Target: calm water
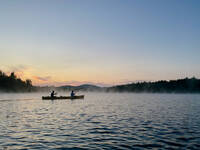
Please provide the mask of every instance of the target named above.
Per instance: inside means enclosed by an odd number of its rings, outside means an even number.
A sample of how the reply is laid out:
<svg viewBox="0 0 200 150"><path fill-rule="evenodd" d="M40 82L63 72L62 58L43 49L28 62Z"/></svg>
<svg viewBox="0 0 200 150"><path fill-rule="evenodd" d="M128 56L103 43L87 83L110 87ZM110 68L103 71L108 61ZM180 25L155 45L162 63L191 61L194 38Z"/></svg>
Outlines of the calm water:
<svg viewBox="0 0 200 150"><path fill-rule="evenodd" d="M98 149L148 149L152 148L159 149L200 149L200 95L196 94L139 94L85 93L85 100L68 100L46 101L41 100L42 93L35 94L0 94L0 149L63 149L67 148Z"/></svg>

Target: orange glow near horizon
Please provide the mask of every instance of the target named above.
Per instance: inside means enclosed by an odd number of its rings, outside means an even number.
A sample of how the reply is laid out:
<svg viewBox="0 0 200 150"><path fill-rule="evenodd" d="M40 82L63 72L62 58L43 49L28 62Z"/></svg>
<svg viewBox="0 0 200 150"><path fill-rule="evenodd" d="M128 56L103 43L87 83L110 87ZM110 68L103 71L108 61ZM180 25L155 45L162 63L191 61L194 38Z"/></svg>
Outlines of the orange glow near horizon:
<svg viewBox="0 0 200 150"><path fill-rule="evenodd" d="M108 86L124 84L140 81L152 81L163 80L178 79L187 77L191 77L189 75L185 74L184 73L181 77L177 72L176 76L169 76L168 78L168 74L163 73L157 74L155 72L151 71L145 71L141 69L139 69L135 67L131 70L122 72L124 71L117 70L117 68L113 68L113 70L109 72L108 68L104 68L104 72L101 70L97 68L92 68L92 70L89 69L91 68L80 68L79 70L78 66L75 68L61 69L63 68L52 68L48 71L49 66L43 67L38 67L22 65L17 65L15 66L7 66L2 67L2 71L9 75L11 72L15 72L15 75L23 80L29 79L31 80L33 85L38 86L59 86L68 85L77 86L83 84L91 84L101 86ZM146 74L148 74L148 79L146 75Z"/></svg>
<svg viewBox="0 0 200 150"><path fill-rule="evenodd" d="M67 85L78 86L84 84L92 84L102 86L110 86L114 85L118 83L118 84L122 83L126 83L129 81L122 81L116 82L116 80L106 79L108 80L101 80L100 78L96 78L92 77L89 79L86 78L86 76L79 75L81 76L75 75L66 75L66 77L65 79L65 75L59 76L61 75L55 76L48 76L50 75L44 76L37 76L31 71L27 69L26 71L10 71L5 73L8 75L12 72L14 72L17 77L25 81L26 79L30 79L31 80L33 85L38 86L60 86ZM73 77L75 78L72 78Z"/></svg>
<svg viewBox="0 0 200 150"><path fill-rule="evenodd" d="M7 70L5 74L10 75L11 72L14 72L17 77L25 81L26 79L30 79L31 80L33 85L38 86L59 86L68 85L77 86L83 84L91 84L105 86L109 86L113 84L113 82L108 80L103 80L103 82L98 78L90 77L90 81L87 77L87 75L84 76L83 74L79 76L76 74L73 75L72 73L70 74L65 75L65 74L60 75L59 73L54 73L54 76L48 75L50 74L46 75L45 73L40 73L34 69L30 67L14 67L16 68L11 67L11 69L5 69ZM36 76L39 74L41 76Z"/></svg>

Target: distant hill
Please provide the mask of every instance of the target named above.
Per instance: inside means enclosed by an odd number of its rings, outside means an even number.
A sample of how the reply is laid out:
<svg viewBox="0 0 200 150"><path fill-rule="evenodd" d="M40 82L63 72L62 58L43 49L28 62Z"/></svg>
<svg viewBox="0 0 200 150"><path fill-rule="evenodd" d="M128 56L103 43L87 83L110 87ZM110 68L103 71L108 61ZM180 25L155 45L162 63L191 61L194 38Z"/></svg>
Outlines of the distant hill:
<svg viewBox="0 0 200 150"><path fill-rule="evenodd" d="M158 93L200 93L200 79L192 78L187 78L183 79L174 80L166 81L161 80L163 81L151 82L140 82L129 84L121 85L110 87L105 90L108 92L135 92L139 93L139 92Z"/></svg>
<svg viewBox="0 0 200 150"><path fill-rule="evenodd" d="M88 91L99 91L103 89L101 87L89 84L82 84L84 85L74 86L69 85L57 87L58 90L64 90L69 91L73 90Z"/></svg>

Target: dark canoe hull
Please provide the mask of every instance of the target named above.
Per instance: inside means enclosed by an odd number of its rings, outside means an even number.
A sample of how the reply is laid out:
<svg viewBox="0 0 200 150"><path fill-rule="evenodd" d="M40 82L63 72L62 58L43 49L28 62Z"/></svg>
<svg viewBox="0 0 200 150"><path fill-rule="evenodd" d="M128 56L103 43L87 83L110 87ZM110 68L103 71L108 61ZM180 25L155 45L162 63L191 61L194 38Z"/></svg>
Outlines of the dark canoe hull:
<svg viewBox="0 0 200 150"><path fill-rule="evenodd" d="M58 96L53 97L47 96L42 96L42 99L45 100L58 100L71 99L84 99L84 95L80 95L78 96L62 96L56 97Z"/></svg>

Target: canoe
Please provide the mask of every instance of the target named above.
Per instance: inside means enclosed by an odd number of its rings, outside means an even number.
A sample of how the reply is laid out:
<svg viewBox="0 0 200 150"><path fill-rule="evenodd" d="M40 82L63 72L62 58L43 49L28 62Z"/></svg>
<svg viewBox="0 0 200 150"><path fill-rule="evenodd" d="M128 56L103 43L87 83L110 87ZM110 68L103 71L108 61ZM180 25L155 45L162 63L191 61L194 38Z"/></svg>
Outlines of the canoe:
<svg viewBox="0 0 200 150"><path fill-rule="evenodd" d="M61 99L59 100L66 99L84 99L84 95L78 95L76 96L53 96L55 97L47 96L42 96L42 99L45 100L57 100Z"/></svg>

